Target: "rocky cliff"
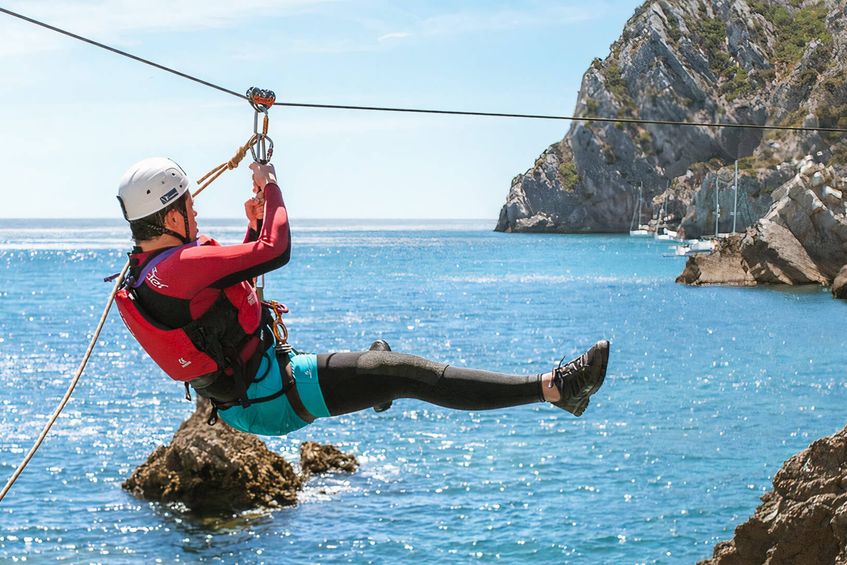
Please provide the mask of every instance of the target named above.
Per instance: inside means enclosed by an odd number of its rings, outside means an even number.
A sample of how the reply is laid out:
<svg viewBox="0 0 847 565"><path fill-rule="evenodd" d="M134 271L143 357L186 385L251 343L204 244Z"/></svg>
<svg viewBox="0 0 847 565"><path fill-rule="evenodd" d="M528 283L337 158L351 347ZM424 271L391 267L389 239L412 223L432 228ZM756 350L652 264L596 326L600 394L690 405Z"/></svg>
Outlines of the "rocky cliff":
<svg viewBox="0 0 847 565"><path fill-rule="evenodd" d="M683 272L676 281L688 284L731 284L749 286L760 284L812 284L831 285L847 263L847 209L842 188L846 181L837 177L833 168L816 163L810 157L801 163L798 173L773 193L774 202L768 212L742 235L721 240L716 250L709 255L689 257ZM839 285L835 285L834 293L837 297Z"/></svg>
<svg viewBox="0 0 847 565"><path fill-rule="evenodd" d="M605 59L595 59L583 78L574 114L579 117L635 118L657 120L837 127L847 125L847 79L843 70L847 47L844 10L834 1L767 0L649 0L636 10ZM548 147L528 171L514 178L496 227L498 231L627 232L636 211L638 185L643 185L645 198L657 206L664 201L670 222L681 223L690 238L715 230L715 186L719 186L718 230L725 232L732 228L730 193L727 187L734 160L740 160L738 228L749 225L766 213L772 203L771 192L791 178L800 159L809 153L838 170L847 163L847 147L841 134L696 126L645 125L575 120L563 140ZM647 206L637 219L646 224L654 212Z"/></svg>
<svg viewBox="0 0 847 565"><path fill-rule="evenodd" d="M775 476L772 491L762 497L762 503L750 519L737 527L732 540L719 543L715 548L712 560L702 561L700 565L758 565L764 563L775 565L847 565L847 427L834 435L815 441L808 448L789 459Z"/></svg>

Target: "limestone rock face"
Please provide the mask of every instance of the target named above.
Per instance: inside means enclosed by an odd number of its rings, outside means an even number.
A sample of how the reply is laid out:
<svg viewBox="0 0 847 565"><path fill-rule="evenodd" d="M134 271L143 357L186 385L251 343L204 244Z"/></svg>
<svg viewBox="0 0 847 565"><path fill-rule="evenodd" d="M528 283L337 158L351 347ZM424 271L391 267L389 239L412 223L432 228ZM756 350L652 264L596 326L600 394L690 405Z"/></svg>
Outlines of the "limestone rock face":
<svg viewBox="0 0 847 565"><path fill-rule="evenodd" d="M273 508L297 504L297 494L307 477L299 475L285 459L267 449L264 443L255 436L235 431L220 420L214 427L206 424L212 407L207 400L199 398L195 412L181 425L168 446L160 446L151 454L146 462L137 467L122 486L135 496L165 503L181 503L191 510L201 514L219 514L255 508ZM306 459L309 474L335 470L354 471L358 464L353 456L344 454L333 447L307 442L309 446L300 448L309 454ZM314 459L324 461L321 465L313 464Z"/></svg>
<svg viewBox="0 0 847 565"><path fill-rule="evenodd" d="M700 562L704 565L755 565L766 563L773 565L804 565L847 564L847 427L836 434L816 441L803 451L790 458L775 476L772 491L762 497L762 503L750 519L736 528L733 540L719 543L715 548L712 559Z"/></svg>
<svg viewBox="0 0 847 565"><path fill-rule="evenodd" d="M736 284L745 285L768 284L811 284L830 285L847 262L847 217L843 201L834 198L834 194L842 192L832 186L839 186L834 169L815 163L810 158L801 163L797 175L773 192L774 202L767 214L745 233L743 237L736 236L725 241L712 253L706 256L695 256L688 259L685 269L676 281L688 284Z"/></svg>
<svg viewBox="0 0 847 565"><path fill-rule="evenodd" d="M817 2L733 0L647 0L636 10L605 59L595 59L584 74L573 114L578 117L627 118L667 121L767 124L836 128L847 111L847 29L845 12L835 0ZM633 223L646 224L664 206L667 224L683 226L688 237L698 237L731 229L734 220L740 232L766 214L772 203L771 192L794 176L799 158L811 153L819 162L839 167L847 166L847 144L841 134L829 133L602 122L585 119L574 121L562 140L547 147L527 171L514 177L495 229L508 232L626 232ZM734 217L733 163L739 159L739 207ZM637 206L640 185L647 203L642 209ZM837 193L822 190L823 199L840 199ZM826 183L822 175L812 182Z"/></svg>

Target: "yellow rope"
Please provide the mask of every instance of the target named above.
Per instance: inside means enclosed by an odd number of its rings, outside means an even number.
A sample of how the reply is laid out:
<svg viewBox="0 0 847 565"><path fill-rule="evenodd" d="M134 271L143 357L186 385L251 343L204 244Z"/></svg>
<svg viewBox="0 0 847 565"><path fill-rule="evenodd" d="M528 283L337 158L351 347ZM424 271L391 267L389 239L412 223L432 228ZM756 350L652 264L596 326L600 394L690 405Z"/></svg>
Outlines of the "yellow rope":
<svg viewBox="0 0 847 565"><path fill-rule="evenodd" d="M197 181L199 186L197 190L191 196L195 197L200 193L220 176L223 172L237 168L240 163L257 140L257 134L253 134L247 142L237 150L233 157L226 162L214 168ZM264 128L266 135L267 129L267 118L266 116Z"/></svg>

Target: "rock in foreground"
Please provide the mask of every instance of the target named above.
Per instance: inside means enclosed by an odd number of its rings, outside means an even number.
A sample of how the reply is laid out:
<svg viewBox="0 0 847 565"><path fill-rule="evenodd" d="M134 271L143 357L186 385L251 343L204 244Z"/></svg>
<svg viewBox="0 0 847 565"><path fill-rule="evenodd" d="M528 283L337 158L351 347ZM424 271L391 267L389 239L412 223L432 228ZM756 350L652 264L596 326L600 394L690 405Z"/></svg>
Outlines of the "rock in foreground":
<svg viewBox="0 0 847 565"><path fill-rule="evenodd" d="M160 446L151 454L146 462L138 467L124 483L123 487L135 496L164 503L179 502L199 514L219 514L255 508L272 508L297 504L297 494L307 477L298 475L290 463L280 456L270 451L257 436L236 431L220 421L214 426L206 425L211 408L208 401L200 398L195 412L181 425L168 446ZM301 453L307 452L306 465L301 465L308 474L335 470L354 471L358 464L353 456L341 453L335 447L306 442L301 448ZM313 461L321 461L322 465L315 465Z"/></svg>
<svg viewBox="0 0 847 565"><path fill-rule="evenodd" d="M350 473L355 472L358 468L358 462L354 456L350 454L345 454L332 445L324 445L314 442L307 441L300 445L300 465L304 476L308 476L312 474L320 474L335 471L341 471Z"/></svg>
<svg viewBox="0 0 847 565"><path fill-rule="evenodd" d="M715 548L713 558L700 563L712 565L781 564L802 565L847 564L847 427L834 435L815 441L808 448L789 459L775 476L773 490L762 497L762 503L750 519L736 528L733 540L719 543Z"/></svg>
<svg viewBox="0 0 847 565"><path fill-rule="evenodd" d="M750 286L761 284L811 284L830 285L847 261L847 215L842 191L838 189L840 182L832 168L813 163L809 158L801 164L799 173L773 193L774 202L767 214L743 235L725 240L710 255L690 257L682 274L676 281L687 284L730 284Z"/></svg>

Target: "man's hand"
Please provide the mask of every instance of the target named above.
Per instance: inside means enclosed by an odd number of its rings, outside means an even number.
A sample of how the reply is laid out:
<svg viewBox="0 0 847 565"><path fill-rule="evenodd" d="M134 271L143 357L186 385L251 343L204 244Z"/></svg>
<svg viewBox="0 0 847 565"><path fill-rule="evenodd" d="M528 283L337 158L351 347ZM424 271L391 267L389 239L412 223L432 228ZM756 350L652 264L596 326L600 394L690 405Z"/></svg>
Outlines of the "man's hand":
<svg viewBox="0 0 847 565"><path fill-rule="evenodd" d="M277 184L274 166L270 164L263 165L256 162L253 162L249 167L253 172L253 176L254 192L264 191L265 186L269 183Z"/></svg>
<svg viewBox="0 0 847 565"><path fill-rule="evenodd" d="M257 231L258 220L262 220L264 215L264 188L269 183L277 183L274 166L270 164L262 165L254 161L249 167L253 172L253 191L255 196L245 202L245 212L251 228Z"/></svg>
<svg viewBox="0 0 847 565"><path fill-rule="evenodd" d="M258 232L258 220L262 220L264 215L264 198L262 190L257 192L256 191L254 186L254 192L256 192L256 196L247 200L244 204L246 215L251 229Z"/></svg>

